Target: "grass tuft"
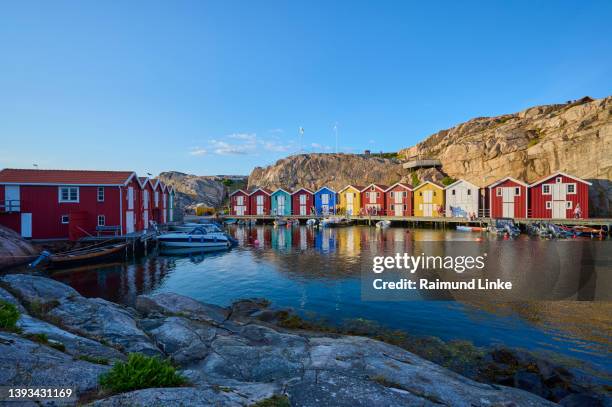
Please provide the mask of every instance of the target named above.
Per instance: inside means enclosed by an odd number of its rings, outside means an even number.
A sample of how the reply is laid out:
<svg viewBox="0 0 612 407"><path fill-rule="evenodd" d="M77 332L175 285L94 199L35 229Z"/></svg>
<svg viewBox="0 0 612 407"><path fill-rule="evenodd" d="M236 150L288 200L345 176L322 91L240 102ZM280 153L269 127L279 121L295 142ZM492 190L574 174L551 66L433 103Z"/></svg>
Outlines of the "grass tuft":
<svg viewBox="0 0 612 407"><path fill-rule="evenodd" d="M111 364L109 360L105 358L92 356L88 355L80 355L76 358L79 360L85 361L96 364L103 365L107 365Z"/></svg>
<svg viewBox="0 0 612 407"><path fill-rule="evenodd" d="M104 389L119 393L139 389L159 387L174 387L186 384L187 380L175 370L169 361L161 359L157 357L151 357L136 353L133 353L128 356L127 362L119 362L114 365L111 370L100 376L99 382Z"/></svg>
<svg viewBox="0 0 612 407"><path fill-rule="evenodd" d="M20 313L15 305L3 300L0 300L0 329L12 331L18 331L18 328L16 324L20 316Z"/></svg>
<svg viewBox="0 0 612 407"><path fill-rule="evenodd" d="M274 395L266 399L261 400L258 402L251 405L250 407L291 407L288 397L285 395Z"/></svg>

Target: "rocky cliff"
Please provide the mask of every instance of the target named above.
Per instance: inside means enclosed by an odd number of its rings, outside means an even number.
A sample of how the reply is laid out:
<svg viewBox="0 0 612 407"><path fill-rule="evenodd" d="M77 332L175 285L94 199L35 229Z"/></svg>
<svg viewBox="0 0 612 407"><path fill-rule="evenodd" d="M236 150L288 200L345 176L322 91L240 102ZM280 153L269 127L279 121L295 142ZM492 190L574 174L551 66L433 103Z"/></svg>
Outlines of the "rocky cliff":
<svg viewBox="0 0 612 407"><path fill-rule="evenodd" d="M298 187L304 187L312 189L317 189L324 185L337 189L342 188L348 184L366 185L372 182L387 184L396 182L402 178L403 171L399 160L382 158L365 155L341 154L300 154L281 159L274 164L265 168L256 167L249 176L249 188L259 187L274 188L281 187L291 189Z"/></svg>
<svg viewBox="0 0 612 407"><path fill-rule="evenodd" d="M26 241L17 233L10 229L0 226L0 270L6 268L26 263L32 260L37 256L38 252L31 244Z"/></svg>
<svg viewBox="0 0 612 407"><path fill-rule="evenodd" d="M198 204L202 204L206 206L216 208L220 207L227 197L229 188L237 184L243 184L247 178L243 176L225 176L221 175L213 176L199 176L173 171L160 173L159 177L163 182L174 187L176 194L176 206L179 214L185 211L192 212Z"/></svg>
<svg viewBox="0 0 612 407"><path fill-rule="evenodd" d="M612 196L612 96L602 99L585 98L564 104L536 106L520 112L493 117L479 117L433 134L417 145L400 151L400 156L407 160L415 157L440 159L444 173L455 178L463 178L478 185L486 185L506 175L531 182L557 171L563 171L588 180L593 183L590 198L593 216L611 216Z"/></svg>

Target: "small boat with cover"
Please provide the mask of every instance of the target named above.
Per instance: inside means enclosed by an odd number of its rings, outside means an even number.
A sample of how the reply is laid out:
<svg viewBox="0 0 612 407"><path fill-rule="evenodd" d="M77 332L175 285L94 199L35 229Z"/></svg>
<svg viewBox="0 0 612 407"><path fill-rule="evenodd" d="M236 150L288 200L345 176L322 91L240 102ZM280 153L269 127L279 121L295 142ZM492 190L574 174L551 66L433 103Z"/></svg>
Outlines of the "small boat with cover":
<svg viewBox="0 0 612 407"><path fill-rule="evenodd" d="M224 232L210 232L202 225L196 227L188 233L170 233L162 234L157 237L158 241L164 246L173 247L189 247L196 248L217 249L221 250L231 248L232 242Z"/></svg>

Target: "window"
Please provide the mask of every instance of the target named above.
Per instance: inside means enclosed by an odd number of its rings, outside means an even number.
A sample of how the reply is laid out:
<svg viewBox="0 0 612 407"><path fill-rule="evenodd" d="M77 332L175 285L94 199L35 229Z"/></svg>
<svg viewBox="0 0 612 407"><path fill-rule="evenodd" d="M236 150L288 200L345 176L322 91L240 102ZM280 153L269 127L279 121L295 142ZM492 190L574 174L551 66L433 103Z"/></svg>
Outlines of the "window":
<svg viewBox="0 0 612 407"><path fill-rule="evenodd" d="M392 190L389 194L390 199L393 199L394 197L394 193Z"/></svg>
<svg viewBox="0 0 612 407"><path fill-rule="evenodd" d="M69 222L69 215L62 215L61 218L61 223L64 224L68 224Z"/></svg>
<svg viewBox="0 0 612 407"><path fill-rule="evenodd" d="M456 195L456 192L454 188L453 190L451 190L453 196Z"/></svg>
<svg viewBox="0 0 612 407"><path fill-rule="evenodd" d="M566 209L572 209L573 205L572 201L566 201Z"/></svg>
<svg viewBox="0 0 612 407"><path fill-rule="evenodd" d="M105 226L105 216L103 215L98 215L97 218L97 225L100 226Z"/></svg>
<svg viewBox="0 0 612 407"><path fill-rule="evenodd" d="M552 201L546 201L546 209L552 209Z"/></svg>
<svg viewBox="0 0 612 407"><path fill-rule="evenodd" d="M567 193L570 194L576 194L576 184L574 183L570 183L572 184L567 184Z"/></svg>
<svg viewBox="0 0 612 407"><path fill-rule="evenodd" d="M545 195L550 195L551 193L551 188L550 184L546 184L542 185L542 194Z"/></svg>
<svg viewBox="0 0 612 407"><path fill-rule="evenodd" d="M376 192L376 197L379 198L380 196L380 192Z"/></svg>
<svg viewBox="0 0 612 407"><path fill-rule="evenodd" d="M369 198L369 192L366 192L365 194L366 198Z"/></svg>
<svg viewBox="0 0 612 407"><path fill-rule="evenodd" d="M391 210L393 211L395 208L394 204L391 204Z"/></svg>
<svg viewBox="0 0 612 407"><path fill-rule="evenodd" d="M99 202L103 202L105 198L104 195L104 187L98 187L97 190L97 201Z"/></svg>
<svg viewBox="0 0 612 407"><path fill-rule="evenodd" d="M421 192L419 192L419 196L423 196L423 193Z"/></svg>
<svg viewBox="0 0 612 407"><path fill-rule="evenodd" d="M561 177L557 177L556 179L556 183L562 183L562 179Z"/></svg>
<svg viewBox="0 0 612 407"><path fill-rule="evenodd" d="M405 197L407 197L407 193L405 190L403 193L404 198Z"/></svg>
<svg viewBox="0 0 612 407"><path fill-rule="evenodd" d="M403 210L406 211L407 209L407 205L404 204L403 206Z"/></svg>
<svg viewBox="0 0 612 407"><path fill-rule="evenodd" d="M515 187L515 196L520 196L521 194L520 187Z"/></svg>
<svg viewBox="0 0 612 407"><path fill-rule="evenodd" d="M471 189L467 189L467 195L471 195L471 191L472 193Z"/></svg>
<svg viewBox="0 0 612 407"><path fill-rule="evenodd" d="M59 202L79 202L79 188L77 187L59 187Z"/></svg>
<svg viewBox="0 0 612 407"><path fill-rule="evenodd" d="M158 207L159 205L159 193L160 192L156 191L154 193L154 201L155 207Z"/></svg>
<svg viewBox="0 0 612 407"><path fill-rule="evenodd" d="M433 196L436 196L436 191L433 191Z"/></svg>
<svg viewBox="0 0 612 407"><path fill-rule="evenodd" d="M502 189L503 188L499 187L497 188L496 189L496 196L501 197L502 195Z"/></svg>

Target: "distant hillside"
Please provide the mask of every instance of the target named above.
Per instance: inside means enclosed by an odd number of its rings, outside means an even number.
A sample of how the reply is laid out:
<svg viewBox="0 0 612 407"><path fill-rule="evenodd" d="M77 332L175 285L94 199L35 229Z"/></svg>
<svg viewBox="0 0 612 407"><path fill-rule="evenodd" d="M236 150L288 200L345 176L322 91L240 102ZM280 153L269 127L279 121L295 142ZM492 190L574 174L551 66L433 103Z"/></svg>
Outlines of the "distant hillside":
<svg viewBox="0 0 612 407"><path fill-rule="evenodd" d="M327 154L317 153L295 155L279 160L274 164L265 168L257 167L253 170L248 179L249 188L261 187L274 188L281 187L291 189L298 187L304 187L312 189L316 189L324 185L339 189L349 184L367 184L372 182L383 183L392 183L401 179L403 172L400 161L396 159L388 159L365 155L343 154Z"/></svg>
<svg viewBox="0 0 612 407"><path fill-rule="evenodd" d="M488 184L506 175L532 182L558 170L570 173L593 182L590 199L593 215L611 216L612 194L612 97L594 100L587 98L563 104L536 106L520 112L493 117L475 118L451 128L437 132L415 146L402 150L398 153L406 160L415 157L440 159L445 173L454 178L464 178L478 185Z"/></svg>
<svg viewBox="0 0 612 407"><path fill-rule="evenodd" d="M160 173L159 177L163 182L174 187L177 194L176 204L178 209L177 213L181 213L184 211L193 212L198 204L203 204L210 207L218 208L222 206L230 191L238 187L244 186L246 182L246 176L228 175L204 176L199 176L173 171Z"/></svg>

